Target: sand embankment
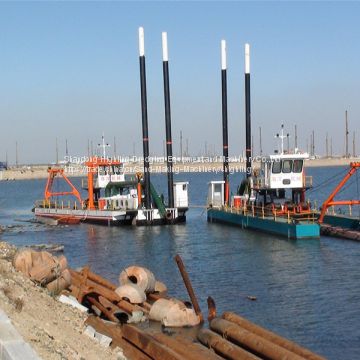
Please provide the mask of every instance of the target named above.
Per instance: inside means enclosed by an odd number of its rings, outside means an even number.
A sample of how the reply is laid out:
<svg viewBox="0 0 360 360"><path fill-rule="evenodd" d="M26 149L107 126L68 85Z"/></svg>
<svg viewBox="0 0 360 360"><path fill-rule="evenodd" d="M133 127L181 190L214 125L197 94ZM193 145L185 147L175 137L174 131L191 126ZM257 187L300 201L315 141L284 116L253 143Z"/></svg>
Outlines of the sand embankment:
<svg viewBox="0 0 360 360"><path fill-rule="evenodd" d="M46 179L48 176L48 165L30 165L28 166L14 167L4 171L0 171L0 181L20 180L31 179ZM182 162L178 161L173 165L174 173L217 172L221 172L223 167L222 162L218 161L213 162L209 161L196 161ZM348 159L344 158L319 158L321 159L306 160L306 167L320 167L343 166L348 166L351 162L360 161L360 158L352 158ZM65 170L67 176L71 177L75 176L80 177L86 177L86 169L81 166L72 165L70 166L64 166ZM134 174L137 172L142 172L143 166L141 162L135 163L126 163L125 166L126 173L130 174ZM166 172L166 164L162 162L157 162L150 165L150 170L154 173L162 173ZM236 172L245 172L245 162L232 162L230 165L230 170ZM258 167L260 163L255 163L254 166Z"/></svg>
<svg viewBox="0 0 360 360"><path fill-rule="evenodd" d="M17 249L5 242L0 242L0 307L11 320L13 325L23 338L36 352L43 359L52 360L71 359L78 360L82 359L95 360L99 359L108 360L125 359L120 356L121 352L119 348L113 350L105 347L89 337L84 333L87 314L80 312L76 309L57 301L55 297L50 296L47 290L36 285L22 274L14 269L11 262Z"/></svg>

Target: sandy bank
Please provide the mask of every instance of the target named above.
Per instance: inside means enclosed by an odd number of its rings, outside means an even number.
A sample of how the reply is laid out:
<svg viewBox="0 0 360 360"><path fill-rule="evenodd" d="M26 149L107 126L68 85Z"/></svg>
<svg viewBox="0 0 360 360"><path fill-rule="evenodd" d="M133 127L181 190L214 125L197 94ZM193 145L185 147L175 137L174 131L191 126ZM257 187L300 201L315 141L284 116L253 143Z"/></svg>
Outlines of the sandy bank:
<svg viewBox="0 0 360 360"><path fill-rule="evenodd" d="M0 308L8 315L13 325L24 339L37 353L40 357L47 360L74 359L99 359L110 360L121 359L118 355L118 349L113 350L104 347L84 334L84 322L88 316L67 305L61 303L49 295L46 289L40 288L13 268L11 261L16 249L12 246L4 242L0 242Z"/></svg>
<svg viewBox="0 0 360 360"><path fill-rule="evenodd" d="M4 181L38 179L46 179L48 176L48 166L37 165L35 166L25 166L18 168L13 168L4 171L0 171L0 180ZM221 172L223 167L222 162L214 162L205 161L201 162L180 162L174 163L173 167L175 173L219 172ZM320 167L343 166L348 166L351 162L360 161L360 158L352 158L348 159L342 158L322 158L320 159L306 160L306 167ZM64 167L68 177L86 177L86 172L83 167L77 166ZM127 174L134 174L139 171L142 172L143 168L142 163L128 163L124 165ZM166 172L166 165L162 162L159 162L151 164L151 171L154 173L162 173ZM245 163L241 162L230 163L230 170L236 172L245 172ZM258 167L259 163L255 163L254 166Z"/></svg>

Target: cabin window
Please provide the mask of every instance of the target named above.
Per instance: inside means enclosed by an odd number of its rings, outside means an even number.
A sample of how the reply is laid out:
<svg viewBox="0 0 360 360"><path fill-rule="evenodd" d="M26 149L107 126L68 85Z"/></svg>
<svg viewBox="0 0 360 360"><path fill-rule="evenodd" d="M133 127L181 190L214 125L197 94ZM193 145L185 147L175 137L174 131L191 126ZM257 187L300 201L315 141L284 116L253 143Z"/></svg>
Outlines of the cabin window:
<svg viewBox="0 0 360 360"><path fill-rule="evenodd" d="M113 166L113 174L120 175L121 173L121 166L115 166L117 165Z"/></svg>
<svg viewBox="0 0 360 360"><path fill-rule="evenodd" d="M105 168L101 166L100 165L99 169L98 173L99 171L99 175L105 175Z"/></svg>
<svg viewBox="0 0 360 360"><path fill-rule="evenodd" d="M292 160L283 160L282 163L282 172L285 173L290 173L292 170L292 162L293 164Z"/></svg>
<svg viewBox="0 0 360 360"><path fill-rule="evenodd" d="M272 167L272 173L275 174L279 174L281 171L281 162L279 161L274 161Z"/></svg>
<svg viewBox="0 0 360 360"><path fill-rule="evenodd" d="M214 193L221 193L222 191L222 184L220 183L216 184L214 184Z"/></svg>
<svg viewBox="0 0 360 360"><path fill-rule="evenodd" d="M303 164L303 160L294 160L293 165L293 172L296 173L300 173L302 172Z"/></svg>
<svg viewBox="0 0 360 360"><path fill-rule="evenodd" d="M183 191L186 191L187 185L188 184L183 184L182 187Z"/></svg>

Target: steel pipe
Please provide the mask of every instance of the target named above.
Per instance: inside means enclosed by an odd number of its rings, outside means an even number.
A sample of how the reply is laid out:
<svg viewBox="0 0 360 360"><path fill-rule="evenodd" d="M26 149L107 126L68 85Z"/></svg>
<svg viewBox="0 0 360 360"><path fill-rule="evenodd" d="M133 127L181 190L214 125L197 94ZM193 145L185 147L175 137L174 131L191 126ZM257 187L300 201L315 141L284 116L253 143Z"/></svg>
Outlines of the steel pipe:
<svg viewBox="0 0 360 360"><path fill-rule="evenodd" d="M227 339L253 352L262 357L266 357L268 359L276 360L280 359L303 360L304 358L269 341L255 334L248 331L229 321L220 318L216 318L211 321L210 326L211 329L220 334Z"/></svg>
<svg viewBox="0 0 360 360"><path fill-rule="evenodd" d="M225 339L219 335L207 329L203 329L199 331L197 336L198 340L204 345L214 350L218 354L224 358L232 360L239 360L237 359L246 360L259 360L260 358L233 344Z"/></svg>
<svg viewBox="0 0 360 360"><path fill-rule="evenodd" d="M305 348L300 346L295 343L276 334L264 328L259 326L232 312L225 312L222 316L222 318L235 324L259 336L292 352L309 360L325 360L325 358L318 355Z"/></svg>

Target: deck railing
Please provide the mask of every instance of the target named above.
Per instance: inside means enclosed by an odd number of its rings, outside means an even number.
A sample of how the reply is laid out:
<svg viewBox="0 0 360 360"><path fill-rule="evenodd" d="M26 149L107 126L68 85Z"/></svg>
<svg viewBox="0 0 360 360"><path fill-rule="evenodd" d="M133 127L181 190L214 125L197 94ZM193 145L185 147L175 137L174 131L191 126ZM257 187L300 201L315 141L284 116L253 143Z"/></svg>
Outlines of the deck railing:
<svg viewBox="0 0 360 360"><path fill-rule="evenodd" d="M277 209L273 209L266 207L262 206L248 205L244 205L241 207L227 206L223 208L224 211L232 213L239 214L246 216L259 217L263 219L271 219L275 221L279 221L283 222L285 218L288 224L289 223L309 222L313 223L317 221L317 217L314 211L310 209L306 211L299 212L289 211L291 210L285 211Z"/></svg>
<svg viewBox="0 0 360 360"><path fill-rule="evenodd" d="M51 201L43 199L44 200L36 200L35 203L35 207L37 207L47 209L59 209L63 210L66 209L79 210L84 209L85 205L85 201L80 204L76 201Z"/></svg>

